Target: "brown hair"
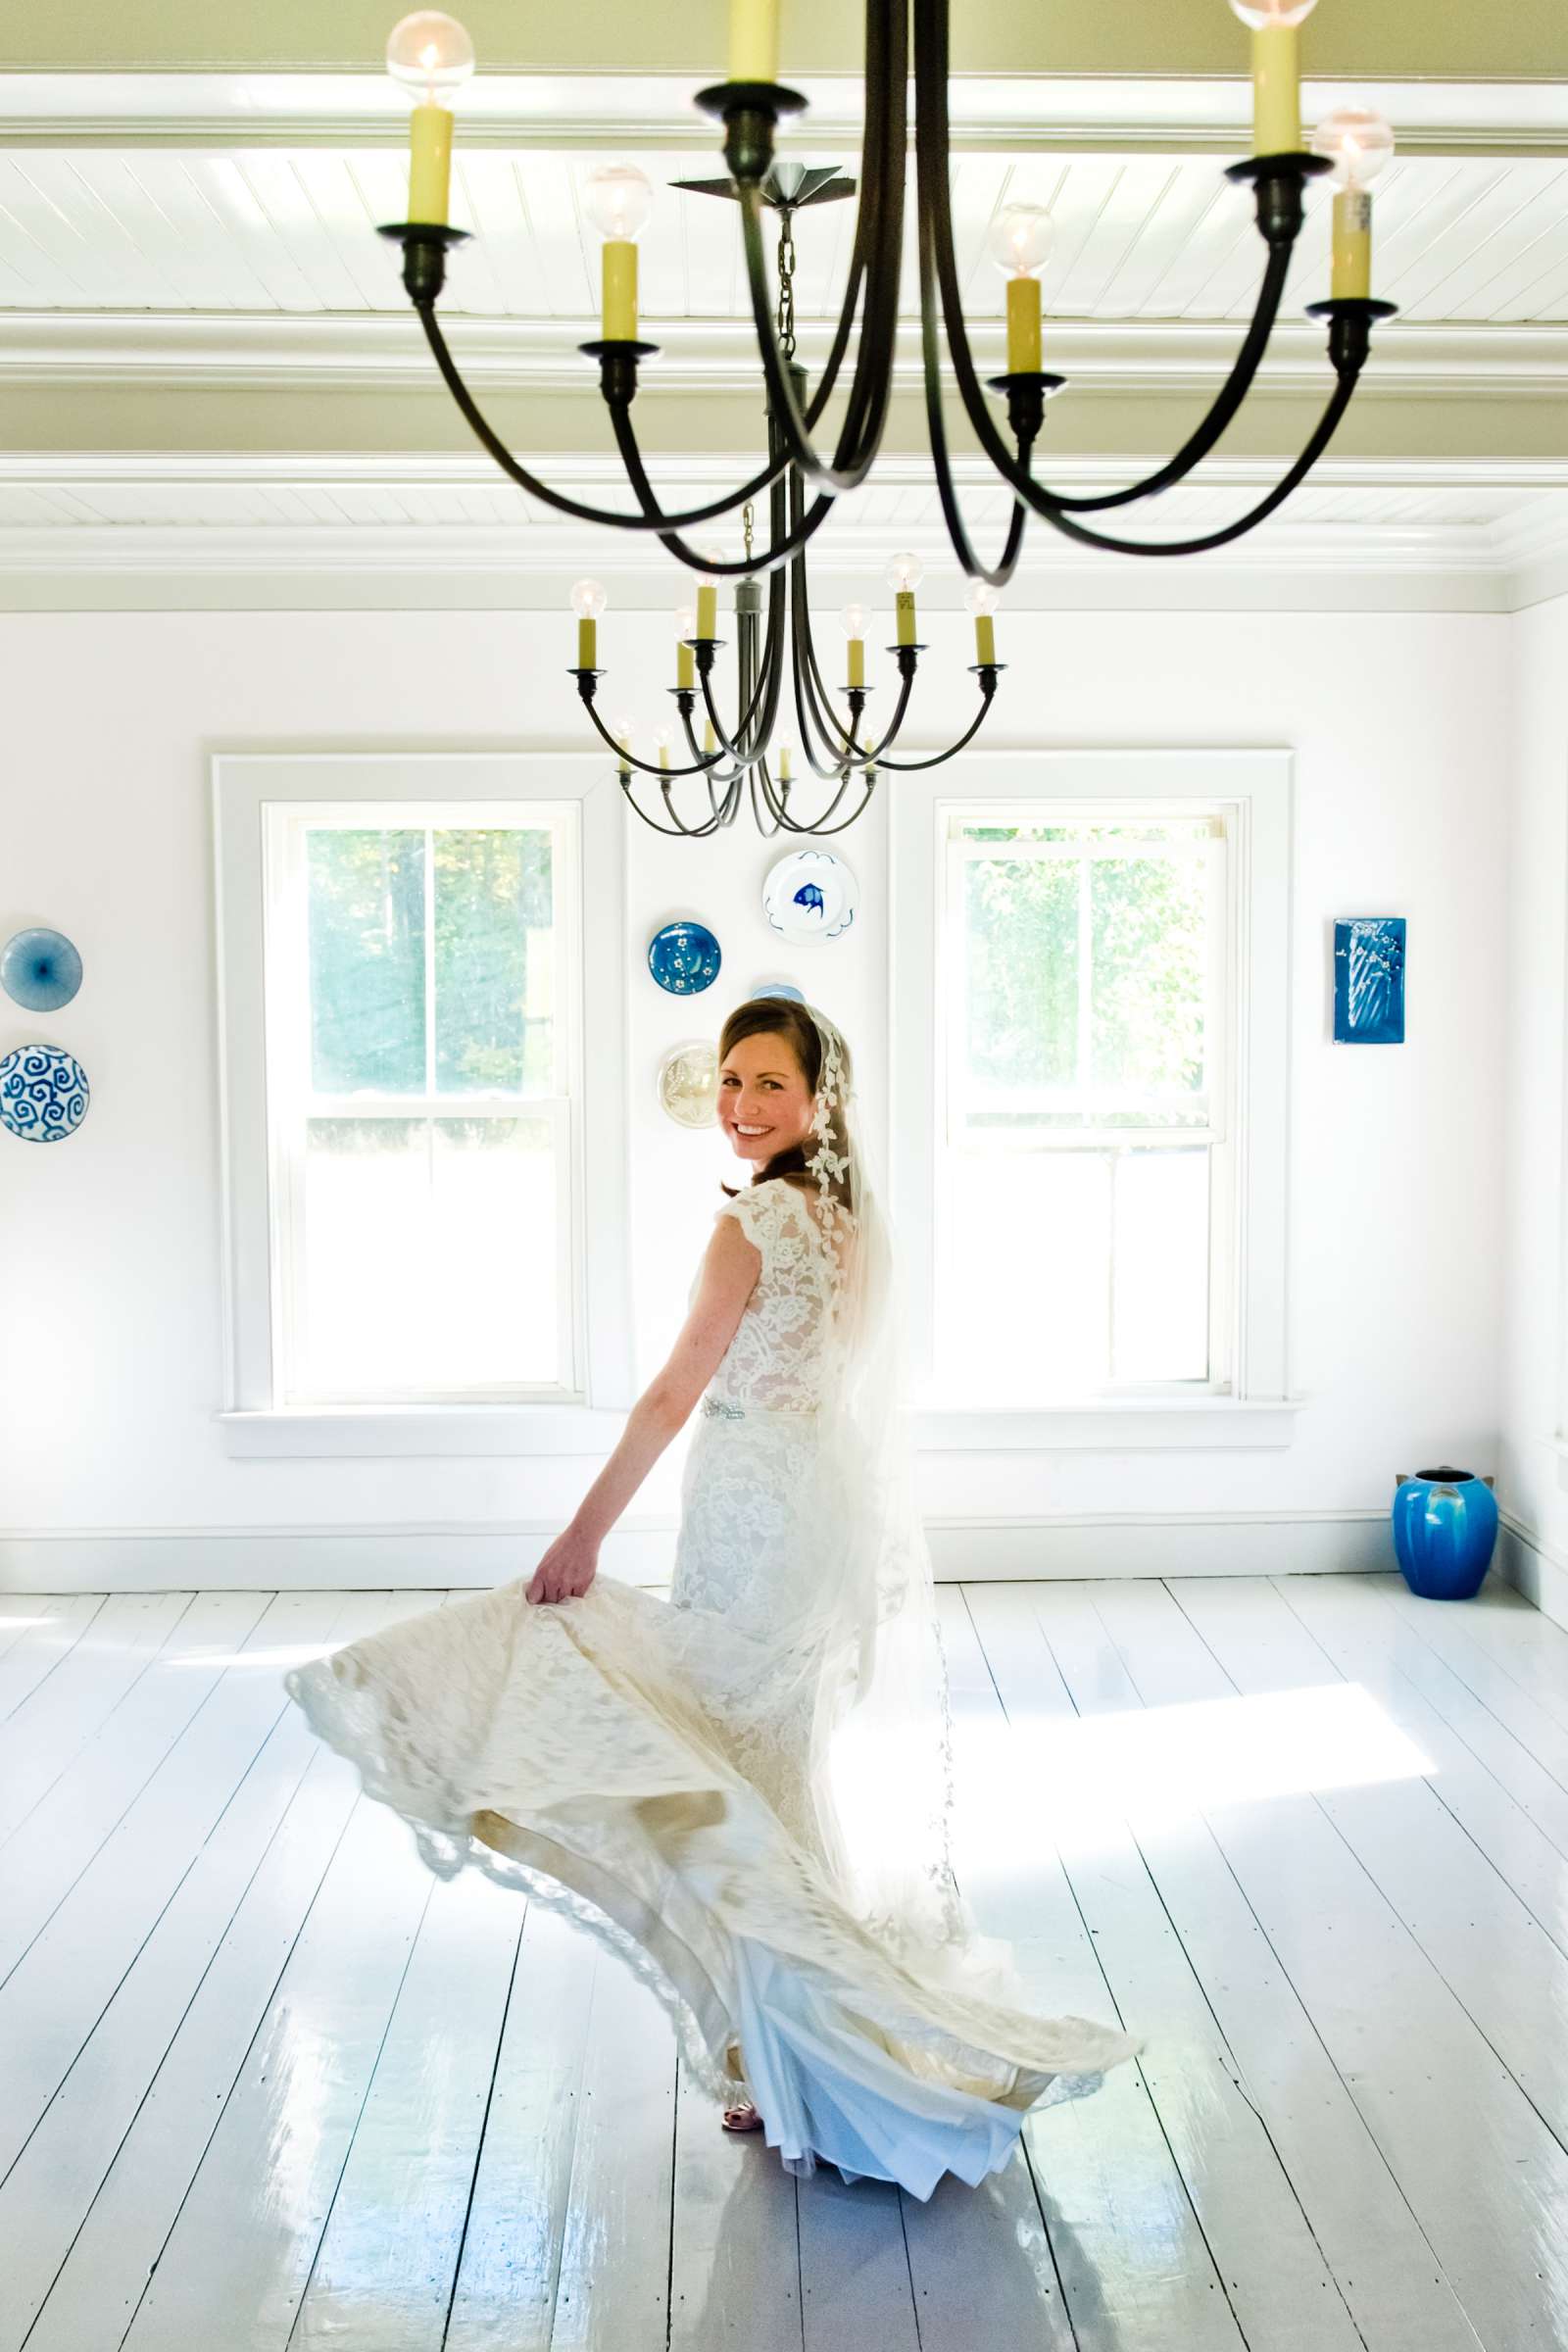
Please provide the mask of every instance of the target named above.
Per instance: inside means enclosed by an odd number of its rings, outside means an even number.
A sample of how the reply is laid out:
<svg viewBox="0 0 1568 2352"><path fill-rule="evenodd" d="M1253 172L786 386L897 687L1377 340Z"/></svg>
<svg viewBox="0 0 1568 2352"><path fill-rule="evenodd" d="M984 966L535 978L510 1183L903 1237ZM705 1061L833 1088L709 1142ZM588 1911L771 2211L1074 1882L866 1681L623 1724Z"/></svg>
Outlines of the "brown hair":
<svg viewBox="0 0 1568 2352"><path fill-rule="evenodd" d="M723 1024L717 1046L720 1067L738 1044L748 1037L764 1033L781 1035L792 1048L809 1092L815 1093L821 1074L821 1041L813 1019L802 1004L790 998L763 996L749 1000L735 1008ZM807 1153L798 1143L774 1154L753 1177L753 1183L807 1170ZM848 1044L842 1048L844 1089L852 1083ZM735 1198L741 1188L720 1185L728 1197Z"/></svg>

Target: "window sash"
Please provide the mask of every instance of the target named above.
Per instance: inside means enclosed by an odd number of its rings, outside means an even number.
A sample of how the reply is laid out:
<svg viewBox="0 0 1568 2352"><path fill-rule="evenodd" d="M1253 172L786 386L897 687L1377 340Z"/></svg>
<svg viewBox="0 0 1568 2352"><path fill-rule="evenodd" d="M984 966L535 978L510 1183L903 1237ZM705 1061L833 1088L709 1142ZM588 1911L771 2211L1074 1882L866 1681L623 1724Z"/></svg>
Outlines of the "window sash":
<svg viewBox="0 0 1568 2352"><path fill-rule="evenodd" d="M579 810L573 802L365 801L273 804L266 809L264 961L270 1185L270 1250L275 1405L583 1402L584 1324L577 1213L581 1119L580 1087L569 1083L581 1070L578 1001ZM308 1122L329 1117L418 1119L539 1118L552 1126L558 1259L567 1272L557 1283L557 1361L562 1377L551 1383L359 1385L348 1395L306 1385L301 1373L305 1305L305 1197ZM495 1090L481 1094L358 1090L349 1097L313 1088L307 837L312 831L334 829L422 831L426 836L424 948L425 1072L427 1085L435 1067L434 868L428 838L443 831L547 831L551 838L554 956L553 1056L557 1093Z"/></svg>
<svg viewBox="0 0 1568 2352"><path fill-rule="evenodd" d="M1206 1377L1170 1381L1117 1380L1092 1384L1076 1392L1086 1398L1228 1393L1232 1385L1231 1341L1236 1277L1232 1266L1236 1186L1233 1114L1235 1011L1242 812L1235 805L1098 800L1083 802L1041 797L989 805L977 801L937 805L942 848L934 962L937 1002L947 1009L937 1037L931 1323L934 1340L951 1321L957 1155L1048 1152L1206 1151L1208 1161ZM1151 1118L1145 1124L1000 1130L975 1124L978 1111L1061 1109L1089 1100L1100 1110L1120 1107L1153 1109L1169 1098L1155 1090L1072 1088L974 1089L967 1081L968 945L964 884L966 866L980 858L1091 861L1157 857L1200 865L1205 881L1204 1050L1206 1118L1199 1125L1174 1125ZM984 825L1044 826L1076 822L1154 825L1174 818L1205 820L1208 834L1181 839L1036 842L973 840L971 828ZM1090 893L1080 894L1080 1068L1086 1067L1084 1026L1092 1001L1091 960L1084 935ZM1116 1265L1113 1234L1106 1281L1106 1311L1114 1331Z"/></svg>

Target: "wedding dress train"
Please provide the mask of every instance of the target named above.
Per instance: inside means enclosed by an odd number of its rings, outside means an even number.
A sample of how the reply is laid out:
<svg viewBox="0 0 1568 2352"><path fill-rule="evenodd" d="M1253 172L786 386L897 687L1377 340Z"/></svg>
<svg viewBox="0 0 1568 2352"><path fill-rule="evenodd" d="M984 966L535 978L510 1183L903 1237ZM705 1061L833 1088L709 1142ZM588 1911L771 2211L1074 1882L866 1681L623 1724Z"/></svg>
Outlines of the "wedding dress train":
<svg viewBox="0 0 1568 2352"><path fill-rule="evenodd" d="M470 1864L570 1917L628 1963L671 2015L687 2068L719 2104L756 2101L767 2142L797 2174L829 2160L847 2177L893 2180L923 2200L947 2171L973 2184L1005 2161L1029 2110L1095 2087L1105 2070L1143 2046L1132 2034L1084 2019L1034 2014L1002 1947L978 1937L950 1881L941 1888L947 1929L878 1916L835 1800L828 1755L845 1704L844 1678L812 1632L827 1623L844 1563L827 1531L854 1526L862 1466L822 1405L830 1345L831 1260L805 1195L787 1178L773 1178L727 1202L762 1257L758 1284L704 1403L684 1468L680 1533L668 1601L602 1576L578 1598L529 1605L523 1579L405 1622L289 1673L285 1683L318 1733L358 1765L367 1790L410 1821L425 1863L444 1878Z"/></svg>

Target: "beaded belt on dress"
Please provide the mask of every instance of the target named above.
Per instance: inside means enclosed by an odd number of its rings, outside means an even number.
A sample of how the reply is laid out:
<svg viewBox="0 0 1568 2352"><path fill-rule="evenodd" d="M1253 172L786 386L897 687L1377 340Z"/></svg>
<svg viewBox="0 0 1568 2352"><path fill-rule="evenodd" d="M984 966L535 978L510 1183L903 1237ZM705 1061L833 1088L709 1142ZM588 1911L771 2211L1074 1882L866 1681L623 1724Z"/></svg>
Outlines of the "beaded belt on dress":
<svg viewBox="0 0 1568 2352"><path fill-rule="evenodd" d="M745 1418L778 1418L797 1419L816 1416L816 1406L795 1408L751 1406L746 1408L706 1395L702 1400L702 1410L705 1417L737 1420Z"/></svg>

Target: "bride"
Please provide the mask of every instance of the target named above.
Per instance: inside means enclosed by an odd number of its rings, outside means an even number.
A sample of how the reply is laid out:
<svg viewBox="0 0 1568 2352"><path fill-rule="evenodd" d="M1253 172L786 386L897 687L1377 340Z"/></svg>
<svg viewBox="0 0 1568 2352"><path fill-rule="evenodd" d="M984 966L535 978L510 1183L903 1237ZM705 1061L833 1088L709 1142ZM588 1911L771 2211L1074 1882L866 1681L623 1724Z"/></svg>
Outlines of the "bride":
<svg viewBox="0 0 1568 2352"><path fill-rule="evenodd" d="M368 1791L408 1818L427 1866L447 1878L468 1863L568 1916L628 1962L670 2013L688 2069L738 2130L760 2130L791 2173L830 2160L847 2180L879 2177L926 2199L947 2170L972 2185L1006 2161L1029 2110L1088 2090L1142 2042L1110 2026L1036 2012L1004 1943L981 1936L953 1877L948 1843L953 1773L945 1663L900 1403L901 1357L887 1220L867 1160L846 1042L825 1015L789 998L762 996L736 1008L720 1036L719 1122L753 1179L720 1206L671 1355L632 1410L615 1450L531 1576L412 1619L289 1673L285 1683L318 1733L356 1763ZM668 1601L596 1573L600 1544L698 1403Z"/></svg>

